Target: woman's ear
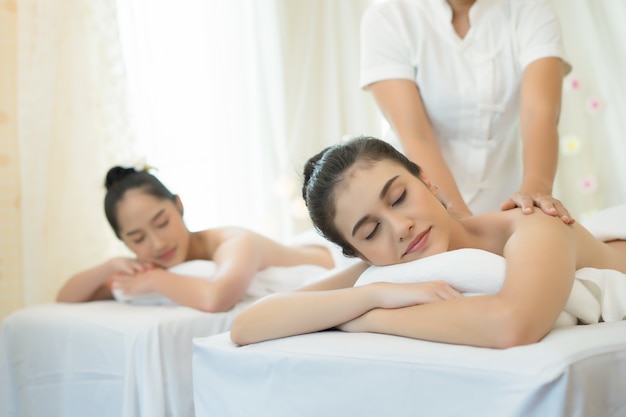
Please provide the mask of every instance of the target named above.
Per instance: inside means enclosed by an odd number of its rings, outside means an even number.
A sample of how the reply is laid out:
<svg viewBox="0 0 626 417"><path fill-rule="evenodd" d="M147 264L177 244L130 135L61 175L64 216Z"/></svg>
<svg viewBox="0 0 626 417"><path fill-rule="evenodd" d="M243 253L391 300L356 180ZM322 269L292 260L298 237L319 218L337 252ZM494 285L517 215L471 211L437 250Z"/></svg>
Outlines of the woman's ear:
<svg viewBox="0 0 626 417"><path fill-rule="evenodd" d="M424 173L422 173L419 178L426 186L431 192L440 202L447 210L447 205L445 197L439 190L439 186L437 184L433 184Z"/></svg>
<svg viewBox="0 0 626 417"><path fill-rule="evenodd" d="M182 217L184 213L184 207L180 198L178 194L174 196L175 200L175 204L177 208L181 215Z"/></svg>
<svg viewBox="0 0 626 417"><path fill-rule="evenodd" d="M439 196L439 188L437 184L433 184L430 180L427 175L425 175L422 171L419 178L435 196Z"/></svg>

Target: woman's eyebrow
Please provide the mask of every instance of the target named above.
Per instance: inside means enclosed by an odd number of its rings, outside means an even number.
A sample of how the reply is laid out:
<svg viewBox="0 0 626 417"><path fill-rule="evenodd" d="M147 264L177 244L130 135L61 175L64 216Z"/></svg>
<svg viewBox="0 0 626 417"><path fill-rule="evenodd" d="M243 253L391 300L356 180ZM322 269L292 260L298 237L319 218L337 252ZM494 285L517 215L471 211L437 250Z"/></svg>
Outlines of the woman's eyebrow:
<svg viewBox="0 0 626 417"><path fill-rule="evenodd" d="M379 197L380 200L383 200L389 189L393 183L399 176L398 174L387 181L381 190Z"/></svg>
<svg viewBox="0 0 626 417"><path fill-rule="evenodd" d="M165 211L165 209L161 209L151 220L151 222L153 222L157 220Z"/></svg>
<svg viewBox="0 0 626 417"><path fill-rule="evenodd" d="M387 181L384 186L383 186L379 195L379 200L383 200L393 183L399 176L398 174ZM356 234L357 230L366 222L370 219L370 215L366 215L357 221L352 231L352 238Z"/></svg>

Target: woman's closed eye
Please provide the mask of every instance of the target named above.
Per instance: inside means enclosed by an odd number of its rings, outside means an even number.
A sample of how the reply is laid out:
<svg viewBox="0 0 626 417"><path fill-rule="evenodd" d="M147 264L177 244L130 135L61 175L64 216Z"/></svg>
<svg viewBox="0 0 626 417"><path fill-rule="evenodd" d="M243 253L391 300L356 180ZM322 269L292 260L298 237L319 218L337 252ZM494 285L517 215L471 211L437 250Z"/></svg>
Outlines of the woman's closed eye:
<svg viewBox="0 0 626 417"><path fill-rule="evenodd" d="M394 207L402 203L405 199L407 194L407 190L405 189L400 196L400 197L393 202L392 207Z"/></svg>
<svg viewBox="0 0 626 417"><path fill-rule="evenodd" d="M400 204L405 200L407 194L407 190L405 188L402 193L390 206L395 207ZM370 233L365 237L365 240L370 240L375 237L380 225L380 223L376 223L374 227Z"/></svg>
<svg viewBox="0 0 626 417"><path fill-rule="evenodd" d="M376 223L375 227L373 229L365 238L365 240L371 240L375 235L379 227L380 223Z"/></svg>
<svg viewBox="0 0 626 417"><path fill-rule="evenodd" d="M166 227L169 223L169 219L167 219L167 220L159 224L157 224L158 229L159 228L163 228Z"/></svg>
<svg viewBox="0 0 626 417"><path fill-rule="evenodd" d="M135 239L133 239L133 243L138 244L139 244L144 241L145 237L145 235L143 235Z"/></svg>

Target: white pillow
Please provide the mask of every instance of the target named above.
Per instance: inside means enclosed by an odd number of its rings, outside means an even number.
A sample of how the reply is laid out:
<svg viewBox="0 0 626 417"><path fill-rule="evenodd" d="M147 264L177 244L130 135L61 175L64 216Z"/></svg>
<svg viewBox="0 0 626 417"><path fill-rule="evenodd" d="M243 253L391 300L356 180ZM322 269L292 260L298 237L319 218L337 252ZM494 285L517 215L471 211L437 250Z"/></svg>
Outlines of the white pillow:
<svg viewBox="0 0 626 417"><path fill-rule="evenodd" d="M170 272L181 275L191 276L209 279L213 277L216 269L215 262L206 260L192 260L177 265L168 269ZM126 295L119 289L113 287L112 291L114 299L118 301L132 304L145 305L176 305L173 301L159 293L150 293L135 295Z"/></svg>
<svg viewBox="0 0 626 417"><path fill-rule="evenodd" d="M409 283L429 281L438 279L443 280L465 295L491 294L498 292L504 281L506 270L506 262L504 257L479 249L464 248L431 256L418 260L405 263L380 267L370 266L358 279L354 286L364 285L374 282ZM589 323L598 321L599 313L599 306L593 297L579 280L575 280L571 295L567 304L555 322L554 327L574 325L580 320Z"/></svg>
<svg viewBox="0 0 626 417"><path fill-rule="evenodd" d="M479 249L465 248L457 250L450 251L409 262L386 266L370 266L358 279L354 286L363 285L374 282L410 283L437 280L444 280L460 292L474 294L483 294L496 293L500 288L505 278L506 263L504 257Z"/></svg>

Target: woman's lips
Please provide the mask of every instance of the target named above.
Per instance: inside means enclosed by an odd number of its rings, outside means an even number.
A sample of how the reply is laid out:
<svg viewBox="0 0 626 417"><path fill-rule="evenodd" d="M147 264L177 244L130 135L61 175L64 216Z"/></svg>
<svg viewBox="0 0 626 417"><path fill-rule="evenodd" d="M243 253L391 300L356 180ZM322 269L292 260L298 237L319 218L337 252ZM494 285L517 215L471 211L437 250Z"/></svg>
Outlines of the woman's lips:
<svg viewBox="0 0 626 417"><path fill-rule="evenodd" d="M428 229L417 235L413 239L409 244L406 251L403 256L413 253L421 249L426 243L428 239L430 232L431 228L429 227Z"/></svg>
<svg viewBox="0 0 626 417"><path fill-rule="evenodd" d="M177 249L173 248L157 256L157 260L158 259L161 261L168 261L172 259L176 252L176 250Z"/></svg>

